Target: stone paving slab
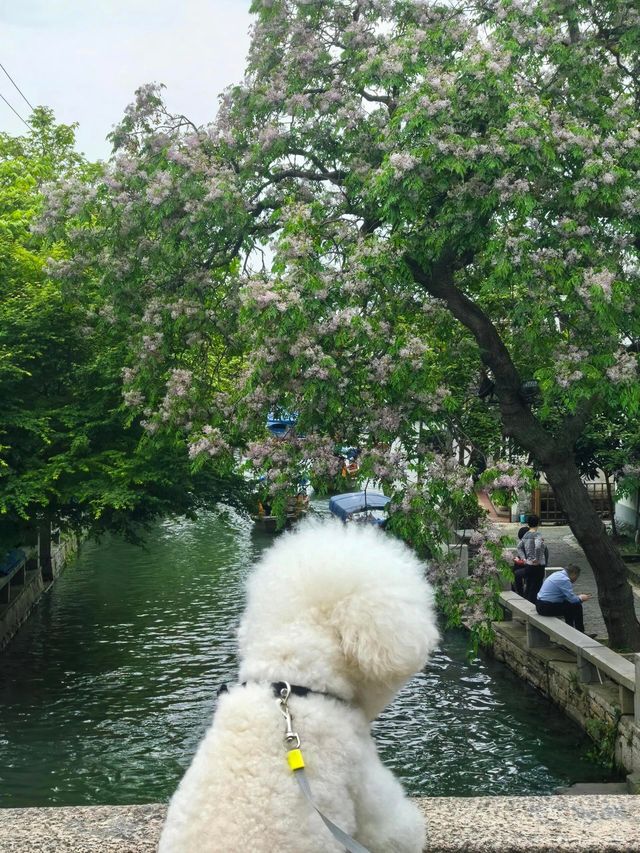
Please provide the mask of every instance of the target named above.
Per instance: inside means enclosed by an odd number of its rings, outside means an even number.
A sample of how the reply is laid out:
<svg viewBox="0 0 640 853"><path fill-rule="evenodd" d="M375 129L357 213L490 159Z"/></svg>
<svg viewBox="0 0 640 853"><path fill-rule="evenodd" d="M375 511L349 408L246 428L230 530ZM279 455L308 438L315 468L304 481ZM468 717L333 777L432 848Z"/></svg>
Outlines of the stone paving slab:
<svg viewBox="0 0 640 853"><path fill-rule="evenodd" d="M620 795L614 796L584 796L452 798L432 798L419 801L431 833L425 853L559 853L636 853L640 850L640 797Z"/></svg>
<svg viewBox="0 0 640 853"><path fill-rule="evenodd" d="M629 795L580 795L576 796L517 797L425 798L417 801L426 818L429 836L425 853L640 853L640 797ZM50 808L0 809L0 853L152 853L156 847L166 807L158 804L145 805ZM283 838L283 849L295 853L295 843Z"/></svg>

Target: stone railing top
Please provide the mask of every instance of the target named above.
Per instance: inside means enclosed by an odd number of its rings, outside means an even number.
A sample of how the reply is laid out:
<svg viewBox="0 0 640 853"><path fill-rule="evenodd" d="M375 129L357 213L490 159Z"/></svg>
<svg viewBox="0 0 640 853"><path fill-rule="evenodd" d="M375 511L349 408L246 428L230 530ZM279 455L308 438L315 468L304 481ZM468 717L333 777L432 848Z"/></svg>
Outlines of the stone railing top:
<svg viewBox="0 0 640 853"><path fill-rule="evenodd" d="M427 798L417 801L425 816L429 835L425 853L550 853L640 853L640 797L631 795L585 795L579 796ZM166 806L154 804L148 805L50 808L0 809L0 849L5 853L146 853L155 852ZM295 838L290 845L284 836L282 849L295 851Z"/></svg>
<svg viewBox="0 0 640 853"><path fill-rule="evenodd" d="M513 612L516 611L522 615L535 614L536 610L535 605L522 597L520 594L510 590L507 590L500 593L500 597L501 603Z"/></svg>
<svg viewBox="0 0 640 853"><path fill-rule="evenodd" d="M534 612L528 615L527 621L548 635L553 641L565 646L575 652L583 653L586 649L595 648L604 648L598 640L583 633L568 625L560 619L552 616L542 616L537 613L534 607ZM620 655L615 655L622 660Z"/></svg>
<svg viewBox="0 0 640 853"><path fill-rule="evenodd" d="M636 667L631 661L588 636L567 625L560 618L537 615L535 606L513 591L500 592L500 600L504 608L550 637L553 641L579 654L617 683L632 693L636 692Z"/></svg>
<svg viewBox="0 0 640 853"><path fill-rule="evenodd" d="M583 656L599 669L603 671L618 683L622 685L629 691L634 692L639 688L636 682L635 667L633 663L607 647L601 645L597 648L589 648L585 649Z"/></svg>

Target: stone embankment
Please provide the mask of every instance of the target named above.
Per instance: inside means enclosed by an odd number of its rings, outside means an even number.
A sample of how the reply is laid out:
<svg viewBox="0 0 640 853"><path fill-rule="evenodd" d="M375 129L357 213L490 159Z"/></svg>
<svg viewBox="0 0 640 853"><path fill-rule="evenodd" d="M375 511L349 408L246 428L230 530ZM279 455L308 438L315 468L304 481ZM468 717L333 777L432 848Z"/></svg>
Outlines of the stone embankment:
<svg viewBox="0 0 640 853"><path fill-rule="evenodd" d="M640 853L640 796L593 795L577 796L454 798L426 798L418 801L427 822L429 837L424 853ZM166 806L155 805L50 808L0 809L0 850L4 853L149 853L155 852ZM296 851L295 839L283 839L282 849Z"/></svg>
<svg viewBox="0 0 640 853"><path fill-rule="evenodd" d="M640 789L640 653L624 656L616 653L592 638L566 625L561 619L537 615L535 606L513 592L504 591L499 598L509 621L494 623L493 654L559 706L592 736L603 760L617 764L630 772L629 783L634 790Z"/></svg>
<svg viewBox="0 0 640 853"><path fill-rule="evenodd" d="M44 591L46 591L63 570L67 563L75 554L78 548L78 539L72 535L68 535L51 546L50 562L45 571L37 557L37 552L29 554L24 567L20 569L12 576L0 577L0 652L5 648L27 618Z"/></svg>

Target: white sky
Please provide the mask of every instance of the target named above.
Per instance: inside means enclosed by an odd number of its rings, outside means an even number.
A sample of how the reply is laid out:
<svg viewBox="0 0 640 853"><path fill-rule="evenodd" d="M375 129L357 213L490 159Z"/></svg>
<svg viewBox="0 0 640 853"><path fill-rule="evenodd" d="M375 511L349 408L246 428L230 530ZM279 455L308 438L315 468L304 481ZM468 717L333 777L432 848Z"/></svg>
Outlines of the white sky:
<svg viewBox="0 0 640 853"><path fill-rule="evenodd" d="M158 82L166 84L165 97L169 108L185 114L198 125L212 120L217 110L217 95L227 86L242 79L249 42L250 0L0 0L0 61L33 105L51 106L60 122L78 122L78 147L91 159L106 158L110 149L105 137L133 99L134 90L143 83ZM0 92L26 120L30 109L0 68ZM0 98L0 129L17 135L27 129Z"/></svg>

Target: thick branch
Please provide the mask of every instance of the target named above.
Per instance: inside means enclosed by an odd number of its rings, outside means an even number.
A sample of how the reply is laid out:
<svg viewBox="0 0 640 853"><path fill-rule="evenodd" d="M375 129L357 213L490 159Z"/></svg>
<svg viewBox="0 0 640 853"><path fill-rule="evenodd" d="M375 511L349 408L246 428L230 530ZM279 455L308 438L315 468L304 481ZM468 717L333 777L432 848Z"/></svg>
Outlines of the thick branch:
<svg viewBox="0 0 640 853"><path fill-rule="evenodd" d="M596 394L582 401L578 406L574 414L567 416L563 422L563 437L568 448L572 448L575 442L584 429L589 419L598 398Z"/></svg>
<svg viewBox="0 0 640 853"><path fill-rule="evenodd" d="M535 453L537 459L544 464L561 457L567 453L542 426L525 403L520 394L521 378L504 343L490 319L479 306L466 296L454 283L454 263L446 260L435 265L428 274L413 257L406 256L405 261L415 281L434 297L444 301L452 315L470 331L478 344L482 362L492 372L500 405L503 423L507 434L513 436L524 449Z"/></svg>
<svg viewBox="0 0 640 853"><path fill-rule="evenodd" d="M366 100L370 102L378 102L386 105L390 105L392 101L391 97L384 95L375 95L364 90L360 90L361 96Z"/></svg>
<svg viewBox="0 0 640 853"><path fill-rule="evenodd" d="M347 176L347 172L343 170L324 171L319 174L314 172L310 172L303 169L292 169L284 169L280 172L269 175L270 181L274 183L291 178L298 178L316 182L329 181L340 186Z"/></svg>
<svg viewBox="0 0 640 853"><path fill-rule="evenodd" d="M323 174L328 175L329 171L319 158L312 153L304 149L300 149L293 147L288 149L288 155L297 155L302 157L311 163Z"/></svg>

